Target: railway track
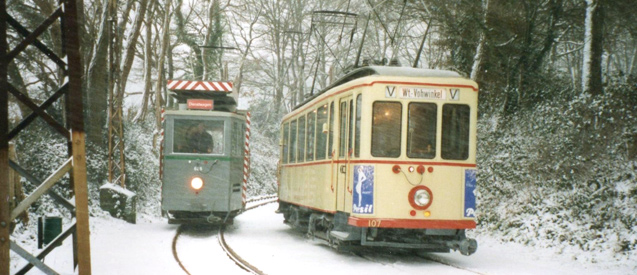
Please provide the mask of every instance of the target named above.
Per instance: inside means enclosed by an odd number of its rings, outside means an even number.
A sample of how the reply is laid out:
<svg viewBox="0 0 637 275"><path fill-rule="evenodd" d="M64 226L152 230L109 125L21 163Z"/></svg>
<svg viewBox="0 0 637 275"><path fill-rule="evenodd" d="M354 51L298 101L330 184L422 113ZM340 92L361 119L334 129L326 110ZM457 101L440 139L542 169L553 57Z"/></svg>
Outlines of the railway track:
<svg viewBox="0 0 637 275"><path fill-rule="evenodd" d="M485 273L484 273L473 270L454 264L447 262L441 259L436 257L432 257L431 255L423 255L419 257L421 257L424 259L432 261L447 266L462 270L476 274L484 275L488 275Z"/></svg>
<svg viewBox="0 0 637 275"><path fill-rule="evenodd" d="M443 260L443 259L427 254L415 256L410 252L403 251L402 253L400 252L396 255L388 255L386 250L385 252L373 253L369 254L364 252L353 252L352 254L357 256L368 261L383 265L391 265L391 263L399 260L403 260L407 257L411 257L420 259L424 259L433 262L446 266L465 271L469 273L483 275L487 275L487 274L466 268ZM381 260L376 260L374 256L381 257Z"/></svg>
<svg viewBox="0 0 637 275"><path fill-rule="evenodd" d="M242 269L252 274L259 275L266 275L263 272L242 258L226 243L224 235L225 225L219 226L217 235L218 243L221 248L228 257L231 260ZM182 234L184 230L184 225L179 226L175 235L172 241L172 251L174 258L184 272L189 275L193 275L191 272L180 258L177 248L178 239ZM247 206L243 212L248 211L253 209L276 201L276 195L271 195L252 199L247 202Z"/></svg>
<svg viewBox="0 0 637 275"><path fill-rule="evenodd" d="M391 266L393 262L403 261L405 257L413 257L416 262L415 258L427 260L433 262L469 273L474 274L487 275L484 273L466 268L429 254L421 255L417 257L410 253L406 254L399 253L394 257L388 256L387 253L352 252L352 254L365 260L385 266ZM237 266L250 274L261 275L265 275L264 272L244 259L233 250L226 242L224 234L225 232L225 226L219 226L218 229L214 227L212 234L217 234L217 242L219 246L231 261ZM177 249L178 240L184 231L189 235L193 234L192 229L185 230L183 225L178 228L172 243L173 256L185 274L194 275L196 273L188 269L188 265L183 263L180 259ZM244 212L263 206L276 201L276 196L269 196L250 200ZM207 234L211 234L209 229ZM198 233L194 232L195 236ZM208 236L203 236L207 238Z"/></svg>

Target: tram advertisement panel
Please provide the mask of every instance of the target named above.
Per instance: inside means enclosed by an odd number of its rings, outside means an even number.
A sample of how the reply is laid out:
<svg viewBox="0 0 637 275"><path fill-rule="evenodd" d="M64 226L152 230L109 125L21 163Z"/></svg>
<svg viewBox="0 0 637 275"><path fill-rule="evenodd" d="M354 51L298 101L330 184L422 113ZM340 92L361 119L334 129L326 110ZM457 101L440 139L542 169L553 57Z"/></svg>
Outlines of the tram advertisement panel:
<svg viewBox="0 0 637 275"><path fill-rule="evenodd" d="M368 165L354 165L354 174L353 183L354 183L352 212L360 214L372 214L374 206L374 166Z"/></svg>
<svg viewBox="0 0 637 275"><path fill-rule="evenodd" d="M466 169L465 172L465 202L464 217L475 217L475 209L476 205L475 200L476 176L476 169Z"/></svg>

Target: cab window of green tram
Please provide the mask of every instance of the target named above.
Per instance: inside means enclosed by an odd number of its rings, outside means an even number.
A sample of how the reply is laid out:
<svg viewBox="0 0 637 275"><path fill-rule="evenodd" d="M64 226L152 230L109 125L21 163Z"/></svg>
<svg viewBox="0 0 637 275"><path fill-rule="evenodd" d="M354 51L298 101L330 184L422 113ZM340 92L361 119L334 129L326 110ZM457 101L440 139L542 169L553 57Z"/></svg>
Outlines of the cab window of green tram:
<svg viewBox="0 0 637 275"><path fill-rule="evenodd" d="M372 123L371 155L375 157L400 157L401 135L401 130L402 104L397 102L374 102L373 106Z"/></svg>
<svg viewBox="0 0 637 275"><path fill-rule="evenodd" d="M454 160L464 160L468 159L469 151L470 114L470 108L468 105L454 104L446 104L443 106L442 129L442 140L441 156L443 159Z"/></svg>
<svg viewBox="0 0 637 275"><path fill-rule="evenodd" d="M408 111L407 156L411 158L416 158L433 159L436 154L436 143L437 109L437 105L433 103L410 103Z"/></svg>
<svg viewBox="0 0 637 275"><path fill-rule="evenodd" d="M173 136L173 153L209 154L224 154L224 121L223 121L188 119L174 119Z"/></svg>
<svg viewBox="0 0 637 275"><path fill-rule="evenodd" d="M233 122L232 135L233 137L231 141L232 145L232 153L231 151L232 156L241 156L242 148L244 144L244 137L242 133L243 131L242 124L238 122Z"/></svg>
<svg viewBox="0 0 637 275"><path fill-rule="evenodd" d="M296 161L297 140L297 124L296 120L295 120L290 123L290 152L289 163L295 163Z"/></svg>
<svg viewBox="0 0 637 275"><path fill-rule="evenodd" d="M323 125L327 125L327 121L328 117L327 112L327 105L324 105L318 108L317 115L317 121L316 126L317 124L316 143L316 160L322 160L326 158L326 150L328 134L327 131L323 133Z"/></svg>

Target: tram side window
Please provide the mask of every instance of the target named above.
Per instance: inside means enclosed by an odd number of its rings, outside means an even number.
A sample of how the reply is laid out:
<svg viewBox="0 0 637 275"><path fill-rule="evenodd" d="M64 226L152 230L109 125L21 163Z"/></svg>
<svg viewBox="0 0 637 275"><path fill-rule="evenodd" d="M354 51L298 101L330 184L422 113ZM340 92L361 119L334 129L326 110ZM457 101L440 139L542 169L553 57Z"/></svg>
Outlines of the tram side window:
<svg viewBox="0 0 637 275"><path fill-rule="evenodd" d="M297 159L299 163L304 162L305 144L306 129L305 128L305 116L303 116L298 119L298 136L297 149L298 149L297 153L298 159Z"/></svg>
<svg viewBox="0 0 637 275"><path fill-rule="evenodd" d="M297 140L297 124L296 120L295 120L290 123L290 155L289 162L291 163L295 163L296 161Z"/></svg>
<svg viewBox="0 0 637 275"><path fill-rule="evenodd" d="M173 153L210 154L224 154L224 121L223 121L188 119L174 119L173 136Z"/></svg>
<svg viewBox="0 0 637 275"><path fill-rule="evenodd" d="M344 157L345 155L346 148L347 144L346 137L347 131L346 133L347 119L347 101L346 103L345 101L340 103L340 138L339 157Z"/></svg>
<svg viewBox="0 0 637 275"><path fill-rule="evenodd" d="M354 124L355 118L353 115L354 110L353 105L353 100L349 100L349 115L350 119L349 130L349 136L348 151L347 151L350 157L353 152L354 140Z"/></svg>
<svg viewBox="0 0 637 275"><path fill-rule="evenodd" d="M283 164L287 164L288 162L288 151L289 153L288 146L289 124L287 123L285 123L283 126L282 148L282 158Z"/></svg>
<svg viewBox="0 0 637 275"><path fill-rule="evenodd" d="M328 120L327 111L327 105L324 105L318 109L317 116L317 121L316 126L317 124L316 143L316 160L322 160L326 158L326 148L328 135L329 133L323 131L323 124L327 125L327 118Z"/></svg>
<svg viewBox="0 0 637 275"><path fill-rule="evenodd" d="M356 110L355 131L355 144L354 153L355 157L359 157L360 155L360 145L361 141L360 138L361 134L361 130L362 102L362 94L359 94L356 99Z"/></svg>
<svg viewBox="0 0 637 275"><path fill-rule="evenodd" d="M433 103L410 103L409 106L408 121L407 152L407 156L411 158L418 158L433 159L436 154L436 137L437 115L437 105Z"/></svg>
<svg viewBox="0 0 637 275"><path fill-rule="evenodd" d="M469 149L470 111L470 107L467 105L453 104L446 104L443 106L442 131L442 142L441 155L443 159L456 160L464 160L468 159Z"/></svg>
<svg viewBox="0 0 637 275"><path fill-rule="evenodd" d="M371 151L372 156L377 157L400 157L401 135L401 121L402 107L401 103L395 102L375 102L373 105L372 130Z"/></svg>
<svg viewBox="0 0 637 275"><path fill-rule="evenodd" d="M240 152L241 140L239 133L240 129L239 124L240 123L234 122L232 124L232 134L231 155L234 156L238 156Z"/></svg>
<svg viewBox="0 0 637 275"><path fill-rule="evenodd" d="M233 125L233 134L234 138L232 140L233 155L236 156L240 157L243 151L245 144L245 131L244 126L242 123L238 122L234 122Z"/></svg>
<svg viewBox="0 0 637 275"><path fill-rule="evenodd" d="M307 114L307 130L306 153L306 160L309 161L314 160L314 147L315 143L316 123L316 110L315 110Z"/></svg>
<svg viewBox="0 0 637 275"><path fill-rule="evenodd" d="M329 116L328 131L329 141L328 148L328 152L327 152L330 158L332 158L333 146L333 141L334 137L333 133L334 115L334 102L331 102L329 110Z"/></svg>

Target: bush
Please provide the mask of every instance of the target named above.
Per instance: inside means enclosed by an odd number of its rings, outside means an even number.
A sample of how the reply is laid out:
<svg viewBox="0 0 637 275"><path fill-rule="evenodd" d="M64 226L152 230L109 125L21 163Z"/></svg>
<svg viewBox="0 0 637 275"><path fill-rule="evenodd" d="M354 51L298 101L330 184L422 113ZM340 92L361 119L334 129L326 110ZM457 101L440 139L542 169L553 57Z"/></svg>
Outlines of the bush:
<svg viewBox="0 0 637 275"><path fill-rule="evenodd" d="M503 122L503 118L496 114L483 115L478 126L478 142L479 226L481 232L498 235L503 239L546 247L559 247L574 246L582 250L596 252L613 251L616 256L637 254L637 237L633 234L637 228L637 161L633 152L635 139L637 135L636 112L631 102L637 91L626 84L606 87L606 93L600 97L580 96L572 100L558 100L542 103L531 109L523 110Z"/></svg>

